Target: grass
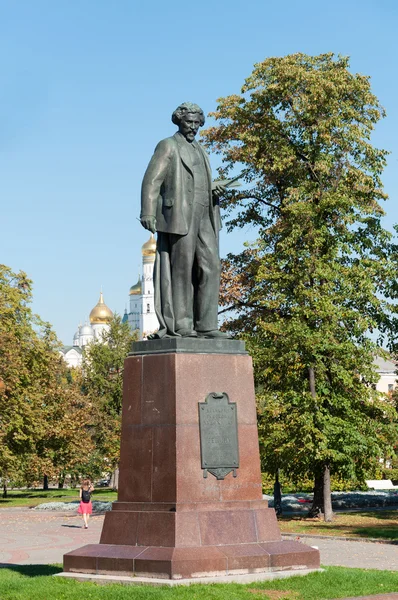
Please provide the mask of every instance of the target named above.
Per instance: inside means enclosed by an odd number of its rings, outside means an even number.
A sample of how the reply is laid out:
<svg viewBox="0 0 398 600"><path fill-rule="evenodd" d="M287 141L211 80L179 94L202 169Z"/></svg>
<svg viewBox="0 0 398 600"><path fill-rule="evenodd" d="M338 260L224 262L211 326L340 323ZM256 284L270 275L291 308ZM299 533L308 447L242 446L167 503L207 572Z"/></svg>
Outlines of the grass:
<svg viewBox="0 0 398 600"><path fill-rule="evenodd" d="M61 567L49 565L29 565L25 566L13 566L0 568L0 600L79 600L83 599L98 600L137 600L295 600L315 600L339 598L392 592L398 590L398 572L354 569L339 567L327 567L324 572L313 573L306 576L295 576L287 579L253 583L249 585L221 584L183 586L174 588L143 586L124 586L119 584L99 585L93 583L55 578L51 575L61 571Z"/></svg>
<svg viewBox="0 0 398 600"><path fill-rule="evenodd" d="M280 517L278 520L280 527L281 533L313 534L316 535L339 536L359 538L369 537L373 538L393 540L398 540L398 512L393 510L389 511L368 511L349 513L335 513L334 519L331 523L327 523L319 519L304 518L299 516L289 517Z"/></svg>
<svg viewBox="0 0 398 600"><path fill-rule="evenodd" d="M0 508L17 507L33 507L46 502L68 502L79 499L79 488L74 489L51 489L45 492L41 489L15 490L8 491L8 498L0 498ZM99 488L94 491L92 499L102 501L113 501L117 499L117 492L106 488Z"/></svg>

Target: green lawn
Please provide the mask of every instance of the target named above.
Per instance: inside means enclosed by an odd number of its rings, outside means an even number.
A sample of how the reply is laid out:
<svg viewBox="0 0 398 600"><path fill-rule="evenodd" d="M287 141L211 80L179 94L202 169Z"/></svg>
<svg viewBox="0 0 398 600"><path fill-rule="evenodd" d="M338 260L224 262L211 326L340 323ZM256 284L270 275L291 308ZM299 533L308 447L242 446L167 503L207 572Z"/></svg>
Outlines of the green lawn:
<svg viewBox="0 0 398 600"><path fill-rule="evenodd" d="M318 600L392 592L398 590L398 572L352 569L337 567L327 567L325 572L293 577L286 579L246 585L230 584L195 585L187 587L182 586L174 588L144 586L100 585L50 577L55 573L61 571L61 567L46 565L0 567L0 600L80 600L84 599L97 600L134 600L282 600Z"/></svg>
<svg viewBox="0 0 398 600"><path fill-rule="evenodd" d="M68 502L79 499L79 488L74 489L51 489L45 492L41 489L19 490L12 490L8 492L8 498L0 498L0 508L15 507L33 507L39 504L49 502ZM117 499L117 493L107 488L99 488L94 491L92 499L103 501L113 501Z"/></svg>
<svg viewBox="0 0 398 600"><path fill-rule="evenodd" d="M320 519L314 519L299 517L280 517L278 520L280 527L282 533L312 534L319 535L352 537L359 538L366 537L393 540L398 540L398 510L391 510L389 511L367 511L351 513L339 513L335 514L334 519L331 523L327 523Z"/></svg>

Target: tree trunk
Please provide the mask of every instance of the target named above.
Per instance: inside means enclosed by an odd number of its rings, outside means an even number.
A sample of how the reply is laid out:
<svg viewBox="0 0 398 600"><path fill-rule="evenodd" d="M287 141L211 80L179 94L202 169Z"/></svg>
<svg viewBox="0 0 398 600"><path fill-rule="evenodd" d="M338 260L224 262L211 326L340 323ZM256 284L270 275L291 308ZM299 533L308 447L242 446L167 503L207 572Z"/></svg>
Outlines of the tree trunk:
<svg viewBox="0 0 398 600"><path fill-rule="evenodd" d="M308 516L313 518L323 515L324 517L324 521L329 522L333 520L333 515L331 499L330 474L330 470L329 465L322 465L316 473L314 479L314 490L313 502L308 514Z"/></svg>
<svg viewBox="0 0 398 600"><path fill-rule="evenodd" d="M333 516L331 496L330 470L329 465L324 465L323 481L323 485L324 507L324 522L330 522L333 520Z"/></svg>
<svg viewBox="0 0 398 600"><path fill-rule="evenodd" d="M314 491L313 502L310 510L308 516L312 517L319 516L323 513L325 521L332 521L333 515L331 501L330 474L330 470L329 465L324 465L315 473L314 482ZM315 372L313 367L309 367L309 385L311 396L316 401ZM316 402L315 401L315 410L317 410Z"/></svg>
<svg viewBox="0 0 398 600"><path fill-rule="evenodd" d="M309 367L309 384L311 396L315 399L316 399L316 395L315 378L315 374L314 369L313 367Z"/></svg>
<svg viewBox="0 0 398 600"><path fill-rule="evenodd" d="M313 500L312 505L309 511L308 516L312 518L320 516L322 514L324 506L323 487L323 474L321 469L315 471L314 477ZM316 400L315 373L313 367L309 367L308 371L309 379L309 386L311 395L314 400Z"/></svg>
<svg viewBox="0 0 398 600"><path fill-rule="evenodd" d="M110 487L114 490L116 491L118 489L119 469L117 465L113 468L110 482Z"/></svg>
<svg viewBox="0 0 398 600"><path fill-rule="evenodd" d="M58 483L58 489L63 489L64 485L65 477L65 475L63 474L59 476Z"/></svg>
<svg viewBox="0 0 398 600"><path fill-rule="evenodd" d="M323 476L323 472L321 469L315 473L314 480L313 497L313 501L311 507L309 511L308 516L312 518L320 516L324 510L324 487L323 485L324 481Z"/></svg>
<svg viewBox="0 0 398 600"><path fill-rule="evenodd" d="M275 480L273 492L274 502L274 508L277 516L282 515L282 506L281 487L279 481L278 471L277 469L275 476Z"/></svg>
<svg viewBox="0 0 398 600"><path fill-rule="evenodd" d="M2 496L3 498L7 498L8 497L7 486L7 485L4 481L3 486L3 492Z"/></svg>
<svg viewBox="0 0 398 600"><path fill-rule="evenodd" d="M49 490L48 477L46 474L43 477L43 491L47 491Z"/></svg>

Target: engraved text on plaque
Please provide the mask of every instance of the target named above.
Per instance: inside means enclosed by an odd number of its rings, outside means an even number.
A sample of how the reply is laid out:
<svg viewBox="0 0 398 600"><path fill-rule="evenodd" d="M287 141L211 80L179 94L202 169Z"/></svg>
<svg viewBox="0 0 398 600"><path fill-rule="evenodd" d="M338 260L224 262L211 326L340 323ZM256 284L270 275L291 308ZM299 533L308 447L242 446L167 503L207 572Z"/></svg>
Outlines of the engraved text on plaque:
<svg viewBox="0 0 398 600"><path fill-rule="evenodd" d="M239 466L238 436L237 421L237 407L236 403L231 403L227 394L223 393L214 392L207 395L205 402L199 402L199 420L201 455L202 468L204 477L207 478L207 471L212 474L218 479L223 479L229 472L233 471L233 476L236 477L236 470Z"/></svg>

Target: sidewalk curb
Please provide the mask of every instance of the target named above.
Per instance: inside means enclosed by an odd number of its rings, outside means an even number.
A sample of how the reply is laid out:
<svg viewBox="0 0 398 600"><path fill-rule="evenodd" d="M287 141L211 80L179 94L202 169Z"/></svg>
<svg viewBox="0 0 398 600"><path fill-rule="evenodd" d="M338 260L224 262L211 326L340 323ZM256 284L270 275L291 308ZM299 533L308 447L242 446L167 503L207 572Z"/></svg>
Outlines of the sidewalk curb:
<svg viewBox="0 0 398 600"><path fill-rule="evenodd" d="M72 517L81 516L77 511L77 507L76 510L57 511L55 510L47 509L45 510L43 509L35 511L35 514L42 514L47 516L52 515L59 516L63 516L67 517L68 516ZM93 513L89 516L92 518L97 516L101 516L105 515L107 511L93 511ZM34 510L34 508L33 508L29 510Z"/></svg>
<svg viewBox="0 0 398 600"><path fill-rule="evenodd" d="M357 538L341 536L330 536L315 534L307 534L289 533L281 532L282 539L285 537L298 539L303 538L309 538L329 540L336 540L352 542L356 542L375 543L393 545L398 545L398 540L391 540L379 538Z"/></svg>

